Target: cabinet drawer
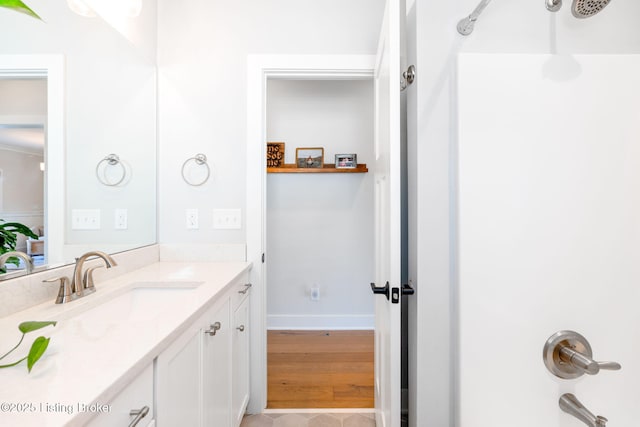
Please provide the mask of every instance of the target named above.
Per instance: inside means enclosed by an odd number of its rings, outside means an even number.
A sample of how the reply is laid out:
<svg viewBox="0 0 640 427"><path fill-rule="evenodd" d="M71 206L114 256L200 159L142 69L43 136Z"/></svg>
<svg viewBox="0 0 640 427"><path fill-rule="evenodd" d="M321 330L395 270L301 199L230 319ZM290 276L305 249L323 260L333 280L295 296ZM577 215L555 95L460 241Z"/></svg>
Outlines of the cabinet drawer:
<svg viewBox="0 0 640 427"><path fill-rule="evenodd" d="M129 415L131 411L140 410L147 406L148 410L146 416L142 417L135 427L152 427L154 424L153 387L153 364L150 364L145 370L130 383L109 403L110 411L99 415L90 421L87 425L91 427L98 427L129 426L136 416Z"/></svg>
<svg viewBox="0 0 640 427"><path fill-rule="evenodd" d="M251 292L251 285L248 278L248 273L243 273L234 283L232 287L231 294L231 308L234 312Z"/></svg>

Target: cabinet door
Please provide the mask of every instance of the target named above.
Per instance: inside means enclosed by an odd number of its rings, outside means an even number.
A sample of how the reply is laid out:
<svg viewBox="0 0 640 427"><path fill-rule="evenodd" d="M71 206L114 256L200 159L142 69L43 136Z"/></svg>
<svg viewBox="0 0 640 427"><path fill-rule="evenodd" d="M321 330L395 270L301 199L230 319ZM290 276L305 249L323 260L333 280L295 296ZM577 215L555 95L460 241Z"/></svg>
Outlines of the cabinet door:
<svg viewBox="0 0 640 427"><path fill-rule="evenodd" d="M141 417L135 427L152 427L154 410L153 401L153 365L149 365L146 369L120 392L109 404L110 410L106 413L102 413L90 421L87 425L93 427L128 426L135 418L135 416L130 415L131 411L140 410L146 407L148 411L144 417Z"/></svg>
<svg viewBox="0 0 640 427"><path fill-rule="evenodd" d="M223 305L210 311L206 316L205 331L215 329L215 335L203 333L203 403L204 427L229 427L231 418L230 413L230 391L231 387L230 362L230 311L228 298Z"/></svg>
<svg viewBox="0 0 640 427"><path fill-rule="evenodd" d="M238 427L242 420L249 398L249 322L249 299L247 296L234 313L232 337L232 369L233 373L232 384L232 405L233 427Z"/></svg>
<svg viewBox="0 0 640 427"><path fill-rule="evenodd" d="M157 403L157 421L158 427L184 426L201 426L201 387L202 381L201 366L202 343L204 332L198 323L191 327L157 358L157 383L156 387Z"/></svg>

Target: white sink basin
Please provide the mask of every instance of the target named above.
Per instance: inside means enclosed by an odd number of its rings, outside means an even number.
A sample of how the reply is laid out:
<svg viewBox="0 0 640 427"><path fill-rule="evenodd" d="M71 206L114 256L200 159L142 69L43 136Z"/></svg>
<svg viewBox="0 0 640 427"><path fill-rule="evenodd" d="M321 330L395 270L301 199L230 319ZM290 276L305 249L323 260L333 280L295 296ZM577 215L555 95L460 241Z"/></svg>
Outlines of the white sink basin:
<svg viewBox="0 0 640 427"><path fill-rule="evenodd" d="M70 309L59 316L56 316L58 320L76 320L86 325L99 324L107 324L117 322L135 322L153 320L190 293L204 282L135 282L119 290L106 294L100 294L100 288L95 293L69 303ZM70 307L77 303L77 307Z"/></svg>

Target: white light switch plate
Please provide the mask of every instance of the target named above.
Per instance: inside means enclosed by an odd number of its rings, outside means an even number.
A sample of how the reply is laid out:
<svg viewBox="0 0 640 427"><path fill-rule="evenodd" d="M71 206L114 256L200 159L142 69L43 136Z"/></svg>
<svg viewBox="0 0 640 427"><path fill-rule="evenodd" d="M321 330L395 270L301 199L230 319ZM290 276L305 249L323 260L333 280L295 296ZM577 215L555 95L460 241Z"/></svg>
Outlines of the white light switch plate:
<svg viewBox="0 0 640 427"><path fill-rule="evenodd" d="M72 230L98 230L101 228L100 219L100 209L72 209Z"/></svg>
<svg viewBox="0 0 640 427"><path fill-rule="evenodd" d="M242 225L242 214L241 209L213 209L213 229L241 229Z"/></svg>

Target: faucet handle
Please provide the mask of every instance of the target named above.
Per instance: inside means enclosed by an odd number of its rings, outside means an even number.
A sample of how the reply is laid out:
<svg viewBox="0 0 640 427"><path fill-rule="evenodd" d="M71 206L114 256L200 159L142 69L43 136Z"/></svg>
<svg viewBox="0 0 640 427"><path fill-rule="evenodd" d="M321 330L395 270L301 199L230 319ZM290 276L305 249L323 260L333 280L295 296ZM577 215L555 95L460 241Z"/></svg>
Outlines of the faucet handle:
<svg viewBox="0 0 640 427"><path fill-rule="evenodd" d="M594 375L598 374L600 370L620 370L621 366L620 363L608 361L599 362L594 360L589 356L578 351L568 346L562 346L559 351L561 361L581 370L590 375Z"/></svg>
<svg viewBox="0 0 640 427"><path fill-rule="evenodd" d="M86 294L89 294L95 292L95 287L94 283L93 274L94 270L98 269L99 268L103 268L102 264L101 266L92 267L87 269L84 274L83 279L83 286Z"/></svg>
<svg viewBox="0 0 640 427"><path fill-rule="evenodd" d="M549 371L556 376L563 379L574 379L586 374L593 375L597 374L602 370L621 370L621 365L616 362L607 361L599 362L592 359L593 353L590 344L583 336L573 331L564 330L554 333L547 341L543 349L543 359L546 366Z"/></svg>
<svg viewBox="0 0 640 427"><path fill-rule="evenodd" d="M42 281L45 283L54 283L59 282L60 284L59 291L55 303L60 304L75 300L76 296L72 291L69 279L65 276L48 279Z"/></svg>

